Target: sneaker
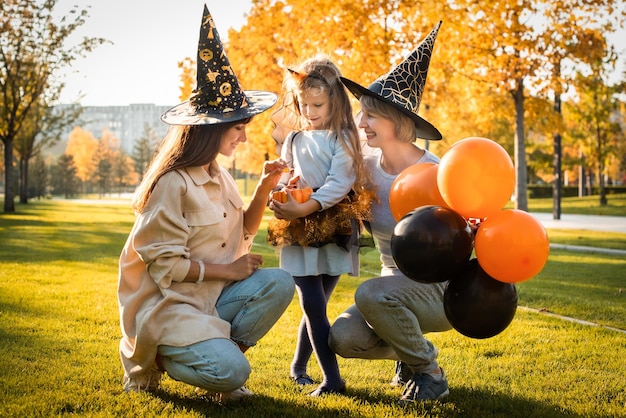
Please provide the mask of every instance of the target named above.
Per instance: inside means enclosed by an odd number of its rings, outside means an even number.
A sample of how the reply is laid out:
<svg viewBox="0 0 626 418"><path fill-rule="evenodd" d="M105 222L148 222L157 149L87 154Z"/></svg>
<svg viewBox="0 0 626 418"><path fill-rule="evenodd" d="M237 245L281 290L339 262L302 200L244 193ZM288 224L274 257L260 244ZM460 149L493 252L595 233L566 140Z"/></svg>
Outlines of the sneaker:
<svg viewBox="0 0 626 418"><path fill-rule="evenodd" d="M336 389L332 389L327 387L321 386L320 386L315 390L309 393L307 396L314 397L321 397L330 394L340 394L342 395L346 393L346 386L345 381L342 380L342 385L340 388Z"/></svg>
<svg viewBox="0 0 626 418"><path fill-rule="evenodd" d="M315 383L313 379L307 374L305 374L307 373L295 376L290 376L291 380L295 382L296 384L301 385L311 385Z"/></svg>
<svg viewBox="0 0 626 418"><path fill-rule="evenodd" d="M155 392L159 387L160 382L163 372L155 368L150 370L147 372L138 376L130 377L125 374L123 378L124 386L124 391L129 392Z"/></svg>
<svg viewBox="0 0 626 418"><path fill-rule="evenodd" d="M246 398L254 395L255 394L244 386L241 387L231 392L213 392L197 387L195 390L196 393L207 398L214 402L219 403L224 403L230 401L240 401Z"/></svg>
<svg viewBox="0 0 626 418"><path fill-rule="evenodd" d="M423 373L417 373L413 375L406 385L403 393L398 403L402 406L414 403L418 401L431 400L443 398L449 394L448 382L442 369L442 375L441 379L436 379L429 374Z"/></svg>
<svg viewBox="0 0 626 418"><path fill-rule="evenodd" d="M396 361L396 373L390 382L390 386L395 387L401 387L405 385L410 379L413 374L410 368L405 363L400 361Z"/></svg>

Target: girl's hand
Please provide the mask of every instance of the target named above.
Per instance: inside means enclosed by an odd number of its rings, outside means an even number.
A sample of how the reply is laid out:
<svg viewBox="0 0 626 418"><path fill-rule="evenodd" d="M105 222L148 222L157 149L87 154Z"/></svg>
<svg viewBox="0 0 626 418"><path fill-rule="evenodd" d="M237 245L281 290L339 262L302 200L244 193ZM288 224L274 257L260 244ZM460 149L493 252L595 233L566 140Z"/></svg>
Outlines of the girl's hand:
<svg viewBox="0 0 626 418"><path fill-rule="evenodd" d="M300 176L295 176L291 178L290 178L287 185L286 184L286 188L297 188L300 180Z"/></svg>
<svg viewBox="0 0 626 418"><path fill-rule="evenodd" d="M270 203L269 208L273 211L276 218L290 221L299 218L305 217L310 214L321 209L320 203L316 199L311 198L301 203L294 198L290 189L286 189L287 197L287 203L282 203L276 200L272 199Z"/></svg>
<svg viewBox="0 0 626 418"><path fill-rule="evenodd" d="M296 219L303 216L301 210L302 203L300 203L293 197L289 188L286 189L287 198L287 202L283 203L279 202L278 200L272 199L269 206L270 210L274 211L274 216L279 219L289 220L288 221Z"/></svg>

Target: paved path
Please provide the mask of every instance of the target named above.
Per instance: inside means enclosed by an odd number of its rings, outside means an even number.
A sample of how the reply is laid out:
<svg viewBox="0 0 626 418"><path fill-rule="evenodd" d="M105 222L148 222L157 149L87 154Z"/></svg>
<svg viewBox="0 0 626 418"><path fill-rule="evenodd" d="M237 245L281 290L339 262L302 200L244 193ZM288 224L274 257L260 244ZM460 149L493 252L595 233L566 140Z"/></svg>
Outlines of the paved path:
<svg viewBox="0 0 626 418"><path fill-rule="evenodd" d="M546 229L576 229L617 232L620 233L626 233L626 217L612 216L597 216L583 215L561 214L561 219L557 220L553 219L552 213L534 213L533 211L532 215L543 224Z"/></svg>
<svg viewBox="0 0 626 418"><path fill-rule="evenodd" d="M543 224L546 229L575 229L584 230L605 231L621 233L626 233L626 217L608 216L600 216L561 214L561 219L554 220L552 213L531 213L535 218ZM626 250L599 248L551 243L550 247L554 249L558 249L577 252L595 252L626 256Z"/></svg>

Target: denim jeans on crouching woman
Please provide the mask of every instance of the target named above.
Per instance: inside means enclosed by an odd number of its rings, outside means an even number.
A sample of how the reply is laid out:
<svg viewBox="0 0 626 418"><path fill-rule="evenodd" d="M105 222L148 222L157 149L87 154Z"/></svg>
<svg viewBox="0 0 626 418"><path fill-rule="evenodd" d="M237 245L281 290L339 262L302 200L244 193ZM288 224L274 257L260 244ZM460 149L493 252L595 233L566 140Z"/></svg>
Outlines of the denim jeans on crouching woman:
<svg viewBox="0 0 626 418"><path fill-rule="evenodd" d="M170 376L174 379L212 391L225 392L235 390L244 384L250 373L250 364L235 342L248 346L254 346L260 338L266 334L280 317L293 299L294 291L294 283L290 274L283 270L275 268L267 268L258 270L248 278L242 281L234 282L225 288L217 301L216 308L221 318L231 323L231 339L220 338L203 341L185 347L159 346L159 354L163 356L163 365Z"/></svg>

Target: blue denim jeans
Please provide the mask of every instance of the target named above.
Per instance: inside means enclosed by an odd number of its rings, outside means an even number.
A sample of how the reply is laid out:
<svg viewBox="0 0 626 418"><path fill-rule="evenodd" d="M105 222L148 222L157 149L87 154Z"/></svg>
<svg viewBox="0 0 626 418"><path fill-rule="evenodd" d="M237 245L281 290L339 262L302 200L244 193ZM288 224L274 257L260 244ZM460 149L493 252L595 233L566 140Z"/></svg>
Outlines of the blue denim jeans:
<svg viewBox="0 0 626 418"><path fill-rule="evenodd" d="M236 343L252 347L267 333L280 317L293 299L294 293L294 284L292 276L283 270L272 267L258 270L248 278L242 281L234 282L225 288L217 301L216 308L221 318L231 323L231 339L219 338L202 341L185 347L159 346L158 351L162 358L163 367L172 378L210 391L225 392L235 390L244 384L250 373L250 364Z"/></svg>
<svg viewBox="0 0 626 418"><path fill-rule="evenodd" d="M387 359L405 362L415 373L431 371L437 367L437 349L423 335L429 332L441 332L452 328L445 314L443 303L443 296L446 283L425 284L411 280L400 273L364 281L357 289L355 296L355 303L337 318L331 328L329 342L331 349L343 358Z"/></svg>

